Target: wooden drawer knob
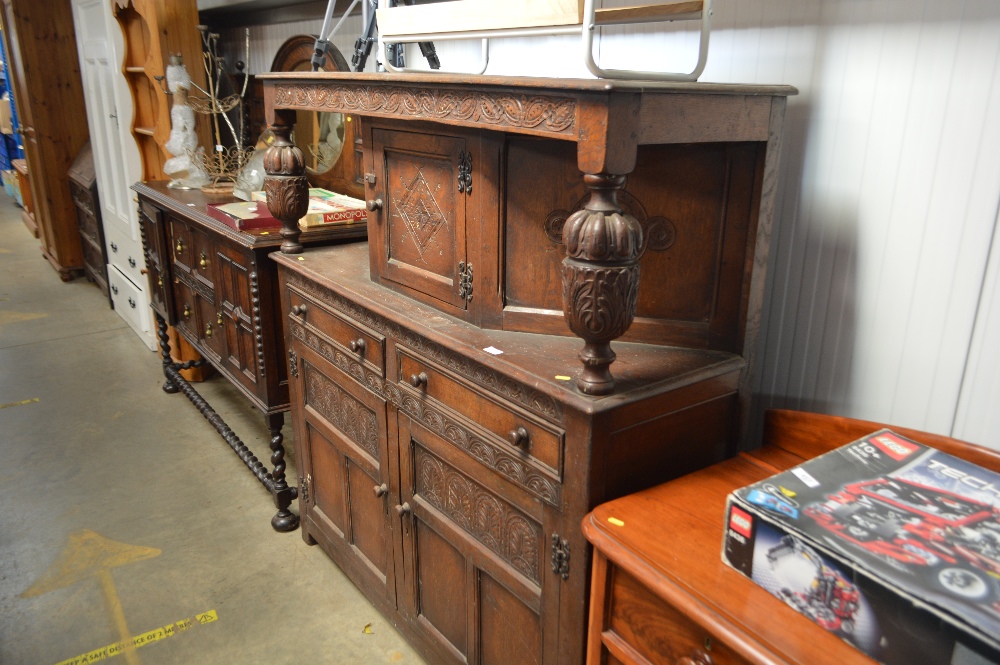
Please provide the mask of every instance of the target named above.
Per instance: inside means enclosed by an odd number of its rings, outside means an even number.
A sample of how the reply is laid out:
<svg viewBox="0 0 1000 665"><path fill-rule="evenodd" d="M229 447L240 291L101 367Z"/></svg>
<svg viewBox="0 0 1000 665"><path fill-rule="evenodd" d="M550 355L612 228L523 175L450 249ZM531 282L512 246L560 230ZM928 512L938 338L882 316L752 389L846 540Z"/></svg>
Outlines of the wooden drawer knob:
<svg viewBox="0 0 1000 665"><path fill-rule="evenodd" d="M396 511L400 517L404 517L410 515L412 511L411 506L407 503L402 503L404 504L395 506Z"/></svg>
<svg viewBox="0 0 1000 665"><path fill-rule="evenodd" d="M299 304L301 305L296 305L291 308L291 314L298 316L304 316L307 310L307 306L304 304Z"/></svg>
<svg viewBox="0 0 1000 665"><path fill-rule="evenodd" d="M381 498L385 496L388 492L388 485L384 483L374 487L374 494L376 498Z"/></svg>
<svg viewBox="0 0 1000 665"><path fill-rule="evenodd" d="M525 446L526 447L530 440L530 434L526 428L522 426L519 426L509 432L509 438L512 444L517 447Z"/></svg>
<svg viewBox="0 0 1000 665"><path fill-rule="evenodd" d="M700 649L696 649L688 656L681 657L676 661L676 665L714 665L714 662L707 652Z"/></svg>
<svg viewBox="0 0 1000 665"><path fill-rule="evenodd" d="M351 341L349 345L352 352L357 353L363 354L366 348L366 343L363 338L359 338L359 339Z"/></svg>
<svg viewBox="0 0 1000 665"><path fill-rule="evenodd" d="M412 386L419 389L420 387L426 388L428 381L428 377L425 372L421 372L418 374L411 374L409 381Z"/></svg>
<svg viewBox="0 0 1000 665"><path fill-rule="evenodd" d="M374 212L382 209L383 205L383 200L380 198L373 199L366 200L366 207L368 211Z"/></svg>

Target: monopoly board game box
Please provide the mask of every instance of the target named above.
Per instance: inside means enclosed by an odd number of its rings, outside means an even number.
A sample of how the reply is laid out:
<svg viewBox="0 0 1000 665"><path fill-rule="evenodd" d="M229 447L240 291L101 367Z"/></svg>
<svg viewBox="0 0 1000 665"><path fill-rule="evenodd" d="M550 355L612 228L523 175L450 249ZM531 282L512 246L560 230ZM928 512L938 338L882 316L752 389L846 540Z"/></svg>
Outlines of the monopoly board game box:
<svg viewBox="0 0 1000 665"><path fill-rule="evenodd" d="M945 663L956 665L1000 663L1000 475L912 441L885 429L730 494L727 501L723 560L817 624L834 633L874 659L890 665Z"/></svg>

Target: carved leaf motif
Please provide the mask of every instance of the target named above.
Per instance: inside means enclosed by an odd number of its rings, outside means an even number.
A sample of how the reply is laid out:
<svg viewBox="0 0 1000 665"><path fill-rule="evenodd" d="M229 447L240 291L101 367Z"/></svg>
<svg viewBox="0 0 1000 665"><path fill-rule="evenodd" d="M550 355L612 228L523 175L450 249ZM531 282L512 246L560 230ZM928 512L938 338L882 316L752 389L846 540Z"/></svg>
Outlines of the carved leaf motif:
<svg viewBox="0 0 1000 665"><path fill-rule="evenodd" d="M305 177L283 177L270 175L264 178L264 187L267 198L267 205L272 215L283 221L292 220L297 222L308 210L308 184Z"/></svg>
<svg viewBox="0 0 1000 665"><path fill-rule="evenodd" d="M462 528L530 579L539 581L539 543L542 537L540 526L515 508L425 449L419 446L414 448L417 484L414 491L436 508L450 517Z"/></svg>
<svg viewBox="0 0 1000 665"><path fill-rule="evenodd" d="M563 290L564 312L571 330L585 340L610 340L619 337L628 329L636 314L639 279L639 265L605 268L595 268L570 262L567 258L564 262Z"/></svg>
<svg viewBox="0 0 1000 665"><path fill-rule="evenodd" d="M377 459L379 455L377 421L375 413L360 403L334 383L307 364L305 380L306 388L306 403L310 405L340 431Z"/></svg>

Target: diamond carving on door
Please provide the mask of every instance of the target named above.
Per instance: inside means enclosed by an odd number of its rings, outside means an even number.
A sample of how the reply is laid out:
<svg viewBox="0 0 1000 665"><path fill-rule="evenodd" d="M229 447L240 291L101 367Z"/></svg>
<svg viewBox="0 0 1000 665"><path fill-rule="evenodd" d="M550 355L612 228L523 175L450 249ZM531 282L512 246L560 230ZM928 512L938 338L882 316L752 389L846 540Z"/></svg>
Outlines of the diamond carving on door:
<svg viewBox="0 0 1000 665"><path fill-rule="evenodd" d="M432 190L422 171L418 169L414 178L408 185L401 179L405 192L401 200L395 203L395 207L415 245L421 260L425 262L424 253L433 241L441 228L448 226L448 221L434 195L441 189L440 183Z"/></svg>

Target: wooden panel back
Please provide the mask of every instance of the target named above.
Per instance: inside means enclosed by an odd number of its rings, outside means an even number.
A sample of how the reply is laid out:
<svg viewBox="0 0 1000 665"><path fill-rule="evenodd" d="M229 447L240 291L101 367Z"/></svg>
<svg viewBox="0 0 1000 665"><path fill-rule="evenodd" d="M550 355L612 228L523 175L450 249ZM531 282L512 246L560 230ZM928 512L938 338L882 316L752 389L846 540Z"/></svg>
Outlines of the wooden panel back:
<svg viewBox="0 0 1000 665"><path fill-rule="evenodd" d="M618 203L643 224L649 245L642 259L638 309L635 323L622 339L739 352L742 338L742 316L749 277L748 252L755 237L760 179L761 143L715 143L683 145L639 146L637 164ZM551 334L570 334L562 315L561 262L565 251L560 239L562 223L570 213L583 207L589 197L576 166L575 145L554 141L513 138L507 148L506 191L504 302L503 328Z"/></svg>

